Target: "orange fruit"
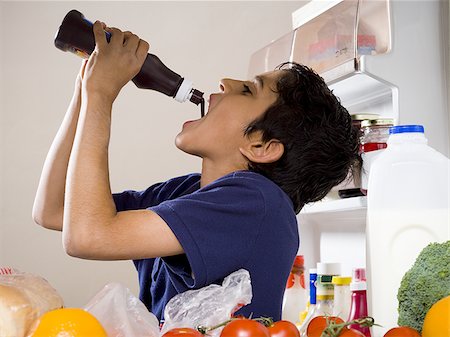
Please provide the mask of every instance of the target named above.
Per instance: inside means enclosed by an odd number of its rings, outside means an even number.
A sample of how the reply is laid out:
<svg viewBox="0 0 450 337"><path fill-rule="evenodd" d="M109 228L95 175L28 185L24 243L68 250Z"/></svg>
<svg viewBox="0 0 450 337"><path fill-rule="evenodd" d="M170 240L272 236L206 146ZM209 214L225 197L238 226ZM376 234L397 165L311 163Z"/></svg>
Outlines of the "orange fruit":
<svg viewBox="0 0 450 337"><path fill-rule="evenodd" d="M450 296L447 296L433 304L425 316L423 325L422 330L422 337L450 337Z"/></svg>
<svg viewBox="0 0 450 337"><path fill-rule="evenodd" d="M106 332L98 320L91 313L79 308L63 308L50 311L42 315L38 320L36 329L30 337L108 337Z"/></svg>

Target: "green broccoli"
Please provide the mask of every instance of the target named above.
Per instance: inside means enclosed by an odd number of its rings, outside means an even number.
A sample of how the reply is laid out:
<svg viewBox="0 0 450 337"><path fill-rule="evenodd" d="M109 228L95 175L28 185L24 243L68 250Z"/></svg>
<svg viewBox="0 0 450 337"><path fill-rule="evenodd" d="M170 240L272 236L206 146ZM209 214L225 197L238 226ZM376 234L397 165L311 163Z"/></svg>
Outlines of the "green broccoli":
<svg viewBox="0 0 450 337"><path fill-rule="evenodd" d="M408 326L421 332L425 315L434 303L443 298L450 295L450 241L442 243L431 243L422 250L411 269L404 274L398 291L397 298L399 303L398 310L399 314L398 323L399 326Z"/></svg>

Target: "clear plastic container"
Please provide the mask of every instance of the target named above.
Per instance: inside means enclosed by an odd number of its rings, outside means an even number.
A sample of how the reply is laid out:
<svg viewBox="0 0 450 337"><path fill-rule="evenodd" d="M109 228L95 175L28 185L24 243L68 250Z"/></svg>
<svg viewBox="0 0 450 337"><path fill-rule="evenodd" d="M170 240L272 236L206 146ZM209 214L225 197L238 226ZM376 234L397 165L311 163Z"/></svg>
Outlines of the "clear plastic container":
<svg viewBox="0 0 450 337"><path fill-rule="evenodd" d="M369 314L382 326L372 328L375 336L382 336L388 327L397 326L398 314L398 302L396 297L401 280L406 272L413 264L422 249L431 242L443 242L449 240L449 192L450 188L449 177L449 159L429 146L425 137L423 127L419 125L404 125L391 128L387 147L372 165L368 184L366 237L367 243L367 258Z"/></svg>

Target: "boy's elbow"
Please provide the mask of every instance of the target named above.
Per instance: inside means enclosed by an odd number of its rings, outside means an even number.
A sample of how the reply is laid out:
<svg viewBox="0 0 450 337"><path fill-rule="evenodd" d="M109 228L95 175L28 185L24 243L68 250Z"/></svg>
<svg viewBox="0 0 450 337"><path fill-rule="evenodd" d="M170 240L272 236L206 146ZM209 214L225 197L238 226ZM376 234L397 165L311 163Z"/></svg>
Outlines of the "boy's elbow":
<svg viewBox="0 0 450 337"><path fill-rule="evenodd" d="M62 231L62 215L59 214L51 216L44 211L45 210L38 208L35 204L33 207L32 214L32 218L35 224L47 229Z"/></svg>
<svg viewBox="0 0 450 337"><path fill-rule="evenodd" d="M34 223L44 228L48 229L61 231L62 229L62 224L57 219L53 218L53 219L46 217L45 217L38 213L33 212L32 216Z"/></svg>
<svg viewBox="0 0 450 337"><path fill-rule="evenodd" d="M70 233L63 233L63 246L64 250L69 256L84 259L95 259L95 255L93 250L95 250L95 246L92 233L85 233L78 231L73 231Z"/></svg>
<svg viewBox="0 0 450 337"><path fill-rule="evenodd" d="M82 259L86 259L89 254L87 250L89 246L82 242L82 240L77 240L65 237L64 236L63 243L63 247L66 254L72 257L80 258Z"/></svg>

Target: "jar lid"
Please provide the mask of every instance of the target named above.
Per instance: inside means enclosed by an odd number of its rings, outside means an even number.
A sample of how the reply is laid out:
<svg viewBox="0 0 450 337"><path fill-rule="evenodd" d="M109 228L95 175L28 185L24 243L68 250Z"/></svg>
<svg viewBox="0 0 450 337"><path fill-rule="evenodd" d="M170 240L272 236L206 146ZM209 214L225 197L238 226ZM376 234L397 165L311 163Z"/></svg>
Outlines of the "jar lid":
<svg viewBox="0 0 450 337"><path fill-rule="evenodd" d="M332 279L332 283L336 285L349 285L351 283L352 279L351 277L335 276L333 276Z"/></svg>
<svg viewBox="0 0 450 337"><path fill-rule="evenodd" d="M389 131L390 134L407 133L424 133L424 127L421 125L399 125L390 128Z"/></svg>
<svg viewBox="0 0 450 337"><path fill-rule="evenodd" d="M361 127L376 126L384 125L389 126L393 125L393 119L371 119L369 120L363 120L361 123Z"/></svg>
<svg viewBox="0 0 450 337"><path fill-rule="evenodd" d="M375 120L375 119L379 118L379 115L371 113L360 113L352 115L351 116L352 120L355 121L371 120Z"/></svg>

